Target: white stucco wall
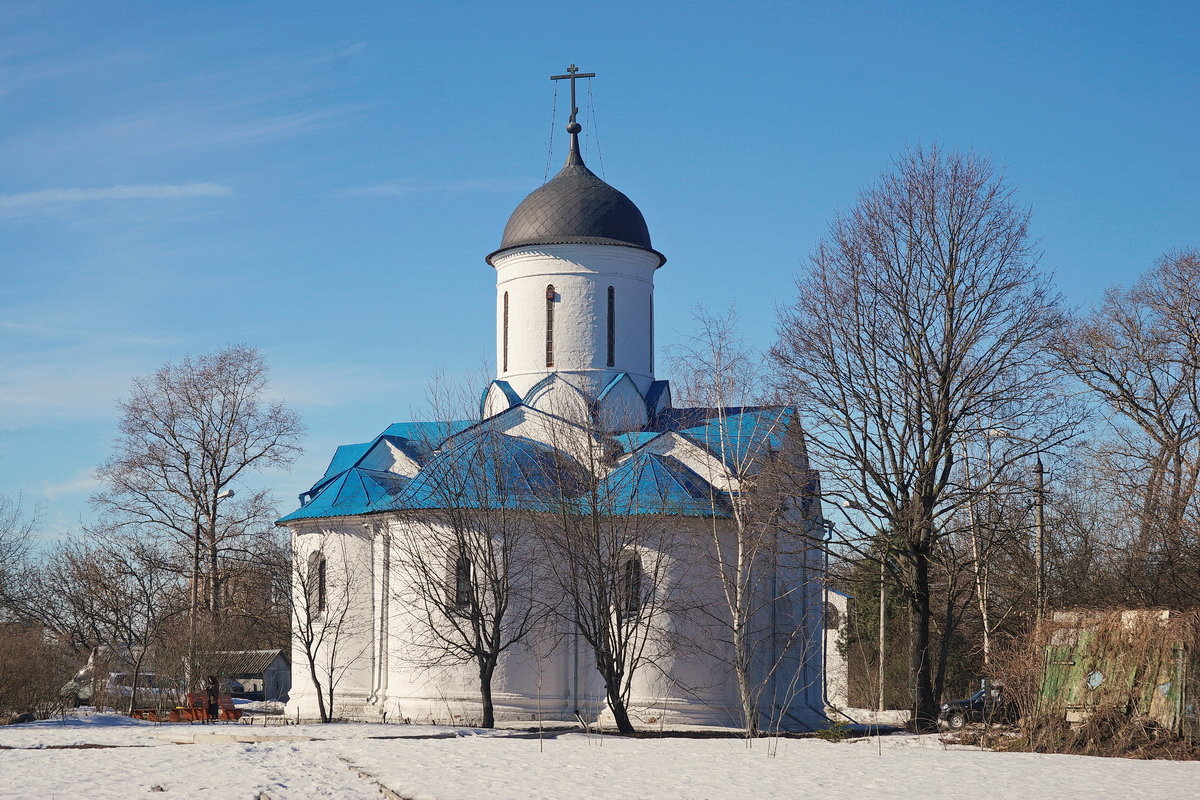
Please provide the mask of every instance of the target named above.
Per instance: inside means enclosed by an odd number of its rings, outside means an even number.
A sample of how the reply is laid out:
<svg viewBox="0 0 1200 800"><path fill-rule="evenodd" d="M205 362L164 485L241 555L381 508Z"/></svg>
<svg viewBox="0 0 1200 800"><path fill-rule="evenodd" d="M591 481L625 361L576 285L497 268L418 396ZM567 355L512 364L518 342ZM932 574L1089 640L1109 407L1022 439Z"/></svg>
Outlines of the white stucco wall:
<svg viewBox="0 0 1200 800"><path fill-rule="evenodd" d="M412 723L474 724L481 718L475 664L433 665L420 643L428 641L423 605L412 591L399 541L425 526L391 515L372 517L368 527L353 519L307 523L295 542L301 557L320 546L330 559L340 551L354 567L345 571L331 565L327 575L331 607L347 588L337 582L350 579L351 610L339 648L344 661L338 674L334 714L342 717ZM727 629L717 622L724 600L711 560L712 522L695 517L655 521L640 553L662 610L649 621L653 629L647 649L650 662L635 674L629 708L636 724L738 725L741 710L731 672ZM786 599L764 604L757 670L760 681L773 664L781 664L762 692L762 725L787 715L790 725L820 723L822 663L819 596L811 554L781 562L777 578L763 577L758 593L774 592ZM504 655L492 685L497 719L573 720L577 709L585 720L612 723L590 647L568 629L545 629ZM302 649L297 646L289 715L315 719L318 707ZM727 552L732 552L732 530L729 521L715 522Z"/></svg>
<svg viewBox="0 0 1200 800"><path fill-rule="evenodd" d="M827 605L825 611L826 615L824 636L826 696L829 704L836 708L849 707L848 664L838 645L848 625L848 597L838 592L826 588L824 598ZM836 622L829 615L831 608L836 615Z"/></svg>
<svg viewBox="0 0 1200 800"><path fill-rule="evenodd" d="M652 320L653 276L659 262L657 255L635 248L622 246L565 244L521 247L504 253L494 259L497 277L496 322L496 377L507 380L522 397L532 386L553 371L579 373L580 387L593 397L617 374L627 372L641 393L648 389L654 373ZM554 285L554 366L546 366L546 286ZM616 335L613 367L607 366L607 287L614 286ZM504 370L504 296L508 294L508 369Z"/></svg>
<svg viewBox="0 0 1200 800"><path fill-rule="evenodd" d="M320 642L316 647L317 675L326 694L330 681L334 686L334 707L331 712L336 716L358 716L369 700L374 666L373 649L375 638L372 622L376 615L376 593L371 590L376 572L372 550L372 537L359 520L351 518L306 522L293 527L293 590L298 617L305 617L304 594L310 554L320 552L326 559L326 606L324 612L312 614ZM317 696L311 674L307 650L295 631L301 620L293 618L293 680L288 703L289 713L309 720L319 717Z"/></svg>

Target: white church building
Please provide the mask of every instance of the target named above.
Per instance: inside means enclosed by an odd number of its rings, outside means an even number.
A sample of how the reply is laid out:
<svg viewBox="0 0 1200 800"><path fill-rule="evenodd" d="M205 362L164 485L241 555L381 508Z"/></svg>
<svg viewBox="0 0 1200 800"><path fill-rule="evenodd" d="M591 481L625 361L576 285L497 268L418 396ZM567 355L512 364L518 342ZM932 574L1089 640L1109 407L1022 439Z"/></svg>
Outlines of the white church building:
<svg viewBox="0 0 1200 800"><path fill-rule="evenodd" d="M309 610L341 625L318 643L318 680L334 686L332 716L362 720L449 724L476 724L481 716L479 669L472 660L432 659L428 648L431 602L413 589L414 570L405 560L438 540L429 536L454 504L477 510L486 503L528 515L531 541L539 518L551 525L571 514L600 514L583 494L600 485L613 501L601 512L651 528L615 567L637 595L632 604L686 595L691 603L657 603L643 622L659 635L645 639L628 691L627 707L634 724L740 725L741 709L721 574L711 564L737 550L736 505L754 491L757 472L797 434L797 423L788 407L680 408L673 405L670 383L654 373L654 281L667 259L653 247L644 215L629 198L590 171L581 156L573 93L569 153L561 171L523 200L509 218L498 248L485 258L496 274L496 376L482 391L476 418L394 423L369 441L338 447L324 475L300 498L302 506L279 521L289 529L298 566L295 593L315 599ZM808 729L825 724L827 651L836 640L826 629L821 547L813 542L826 536L818 499L796 500L784 516L801 548L767 553L754 565L769 593L751 615L765 635L754 653L751 673L762 727ZM571 624L572 598L554 583L534 577L532 596L544 607L537 629L502 653L491 684L496 720L563 720L607 724L613 720L594 652ZM303 641L295 639L289 716L316 719L319 707ZM450 594L472 589L473 567L452 551L429 554L426 564L445 564L440 579ZM468 494L437 491L460 472L474 470L486 448L487 474L463 480ZM557 561L532 545L521 549L529 558ZM579 478L563 482L564 470Z"/></svg>

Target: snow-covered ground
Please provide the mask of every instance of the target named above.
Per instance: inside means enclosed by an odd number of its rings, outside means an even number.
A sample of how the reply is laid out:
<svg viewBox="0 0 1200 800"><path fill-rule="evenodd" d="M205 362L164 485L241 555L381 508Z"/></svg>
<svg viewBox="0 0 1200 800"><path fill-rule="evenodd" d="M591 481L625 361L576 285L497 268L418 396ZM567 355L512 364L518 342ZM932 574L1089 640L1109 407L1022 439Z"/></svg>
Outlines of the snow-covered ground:
<svg viewBox="0 0 1200 800"><path fill-rule="evenodd" d="M850 722L867 725L872 725L876 724L899 727L905 726L911 715L908 710L888 710L880 711L874 710L847 707L835 710L830 718L837 722Z"/></svg>
<svg viewBox="0 0 1200 800"><path fill-rule="evenodd" d="M257 701L252 701L239 698L232 698L234 706L246 713L277 714L282 714L285 709L285 702L269 700Z"/></svg>
<svg viewBox="0 0 1200 800"><path fill-rule="evenodd" d="M756 741L751 749L738 739L627 739L567 732L542 741L517 731L484 732L442 727L357 724L281 726L154 724L105 714L83 718L0 727L0 749L0 767L0 798L62 798L201 797L207 800L266 798L380 798L380 786L411 800L602 797L670 799L836 797L873 798L1069 798L1192 797L1200 783L1200 762L1155 762L988 752L944 747L935 737L897 736L838 743L810 740Z"/></svg>

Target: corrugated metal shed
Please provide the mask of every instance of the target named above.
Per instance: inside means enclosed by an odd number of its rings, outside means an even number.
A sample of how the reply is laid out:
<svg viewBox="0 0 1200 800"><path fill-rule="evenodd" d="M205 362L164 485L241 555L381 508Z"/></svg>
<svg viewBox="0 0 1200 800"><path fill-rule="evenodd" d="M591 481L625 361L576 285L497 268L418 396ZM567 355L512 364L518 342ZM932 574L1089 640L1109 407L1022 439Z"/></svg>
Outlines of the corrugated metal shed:
<svg viewBox="0 0 1200 800"><path fill-rule="evenodd" d="M286 652L280 649L269 649L267 650L228 651L218 651L211 654L212 658L209 668L222 676L233 677L244 675L260 675L268 670L277 658L283 658L286 663L288 659Z"/></svg>

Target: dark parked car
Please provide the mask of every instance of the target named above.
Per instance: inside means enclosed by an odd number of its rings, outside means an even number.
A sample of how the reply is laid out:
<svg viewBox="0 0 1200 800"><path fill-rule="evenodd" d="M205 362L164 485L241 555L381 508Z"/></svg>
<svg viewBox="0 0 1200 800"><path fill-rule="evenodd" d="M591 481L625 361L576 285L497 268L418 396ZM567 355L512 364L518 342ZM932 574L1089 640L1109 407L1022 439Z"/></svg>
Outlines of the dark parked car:
<svg viewBox="0 0 1200 800"><path fill-rule="evenodd" d="M992 685L981 689L968 699L953 701L942 705L939 718L943 725L951 729L960 729L970 722L986 722L992 724L1012 723L1017 721L1017 711L1015 705L1006 695L1002 686Z"/></svg>

